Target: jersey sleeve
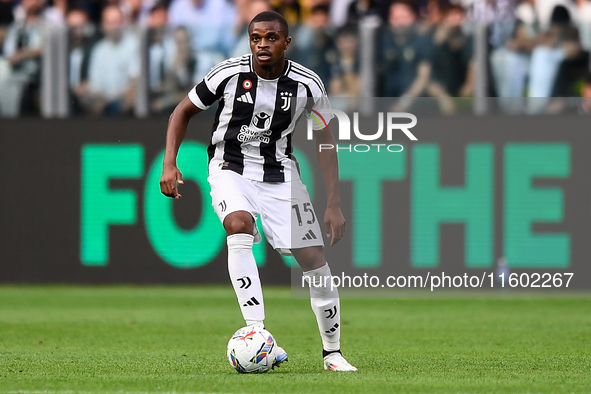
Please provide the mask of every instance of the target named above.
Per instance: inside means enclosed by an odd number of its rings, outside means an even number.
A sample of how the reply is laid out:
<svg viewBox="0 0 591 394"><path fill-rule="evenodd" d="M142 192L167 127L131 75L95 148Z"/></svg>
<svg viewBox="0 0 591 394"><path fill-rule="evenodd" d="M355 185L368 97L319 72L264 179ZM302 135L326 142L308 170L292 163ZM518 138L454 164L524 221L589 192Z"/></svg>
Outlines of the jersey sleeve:
<svg viewBox="0 0 591 394"><path fill-rule="evenodd" d="M320 119L312 123L312 127L314 131L318 131L326 128L334 116L334 114L326 112L326 109L330 110L331 106L328 98L325 94L325 96L319 98L315 98L315 104L311 115L314 119L314 115L322 115Z"/></svg>
<svg viewBox="0 0 591 394"><path fill-rule="evenodd" d="M319 86L318 90L312 92L314 96L313 98L314 102L313 110L311 115L314 120L314 115L320 119L315 119L312 125L313 130L318 131L326 128L334 116L334 114L326 111L332 109L329 99L323 86ZM318 116L319 113L322 116Z"/></svg>
<svg viewBox="0 0 591 394"><path fill-rule="evenodd" d="M223 82L226 77L237 71L237 67L235 66L237 59L229 59L214 66L210 71L203 79L203 80L189 91L188 96L192 103L200 109L205 110L215 103L221 96L223 92Z"/></svg>
<svg viewBox="0 0 591 394"><path fill-rule="evenodd" d="M201 110L205 110L212 106L220 96L216 89L212 91L208 85L205 79L198 84L189 91L188 97L193 104Z"/></svg>

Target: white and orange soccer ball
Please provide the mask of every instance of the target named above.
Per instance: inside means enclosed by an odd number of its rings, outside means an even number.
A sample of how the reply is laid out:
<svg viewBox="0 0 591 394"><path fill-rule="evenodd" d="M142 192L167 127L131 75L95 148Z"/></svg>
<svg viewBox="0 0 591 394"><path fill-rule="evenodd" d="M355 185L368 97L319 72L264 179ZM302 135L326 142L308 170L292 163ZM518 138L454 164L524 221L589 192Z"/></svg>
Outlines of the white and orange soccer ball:
<svg viewBox="0 0 591 394"><path fill-rule="evenodd" d="M237 330L229 340L227 350L227 356L230 363L233 368L240 373L265 373L272 369L274 363L277 357L277 345L272 334L263 328L248 326Z"/></svg>

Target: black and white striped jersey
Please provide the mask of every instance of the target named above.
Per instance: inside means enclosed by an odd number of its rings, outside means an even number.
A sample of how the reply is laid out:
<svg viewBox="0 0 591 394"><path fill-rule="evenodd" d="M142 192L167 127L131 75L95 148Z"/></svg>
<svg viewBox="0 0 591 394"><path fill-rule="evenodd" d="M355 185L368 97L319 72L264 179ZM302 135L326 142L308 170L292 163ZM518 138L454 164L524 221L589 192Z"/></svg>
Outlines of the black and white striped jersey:
<svg viewBox="0 0 591 394"><path fill-rule="evenodd" d="M210 172L215 168L234 171L249 179L266 182L284 182L299 178L292 156L291 135L302 113L331 108L321 79L312 71L295 62L288 60L283 74L276 79L268 80L257 75L252 64L252 54L229 59L217 65L189 92L188 96L192 103L204 111L219 100L219 106L216 114L209 148ZM325 114L326 124L332 118L332 114ZM315 131L321 128L318 124L314 124Z"/></svg>

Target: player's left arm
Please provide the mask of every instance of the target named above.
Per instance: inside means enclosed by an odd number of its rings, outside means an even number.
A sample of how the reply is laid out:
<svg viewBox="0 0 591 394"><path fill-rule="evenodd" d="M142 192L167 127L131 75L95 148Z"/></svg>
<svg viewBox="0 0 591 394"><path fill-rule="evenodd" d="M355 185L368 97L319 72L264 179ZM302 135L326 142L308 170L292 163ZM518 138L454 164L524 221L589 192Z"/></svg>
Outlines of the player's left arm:
<svg viewBox="0 0 591 394"><path fill-rule="evenodd" d="M323 129L315 132L315 137L317 156L324 180L327 192L327 207L324 218L325 229L327 237L331 237L331 246L337 243L344 235L346 221L341 211L339 190L338 185L338 159L336 149L326 149L320 150L320 144L329 144L336 147L334 137L328 128Z"/></svg>

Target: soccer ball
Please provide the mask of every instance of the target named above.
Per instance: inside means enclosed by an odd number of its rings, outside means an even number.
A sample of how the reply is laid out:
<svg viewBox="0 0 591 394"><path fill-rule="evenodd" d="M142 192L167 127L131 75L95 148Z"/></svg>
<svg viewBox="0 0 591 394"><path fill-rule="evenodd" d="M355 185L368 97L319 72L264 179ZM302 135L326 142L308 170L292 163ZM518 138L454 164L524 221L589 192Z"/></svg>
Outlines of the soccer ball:
<svg viewBox="0 0 591 394"><path fill-rule="evenodd" d="M273 336L266 329L248 326L236 331L228 342L227 355L230 365L240 373L266 373L272 368L277 356L277 345Z"/></svg>

